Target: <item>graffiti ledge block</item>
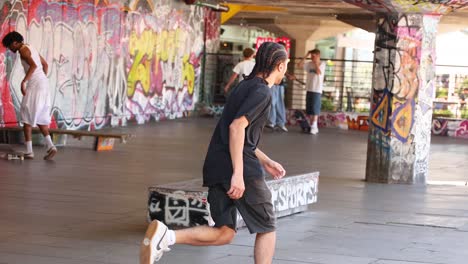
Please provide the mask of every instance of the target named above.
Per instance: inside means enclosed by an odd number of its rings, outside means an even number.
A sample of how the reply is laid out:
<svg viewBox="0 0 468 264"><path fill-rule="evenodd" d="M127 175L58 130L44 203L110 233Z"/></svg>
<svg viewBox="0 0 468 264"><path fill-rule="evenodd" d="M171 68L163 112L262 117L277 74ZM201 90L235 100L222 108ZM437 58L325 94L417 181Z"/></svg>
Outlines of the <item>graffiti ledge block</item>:
<svg viewBox="0 0 468 264"><path fill-rule="evenodd" d="M163 222L172 228L178 228L202 225L213 225L209 210L209 204L207 200L208 189L202 186L202 179L193 180L152 187L149 188L148 212L148 221L156 219ZM306 211L309 204L317 202L319 172L314 172L306 174L288 177L278 180L267 180L267 183L272 193L272 201L277 218L301 212ZM245 225L239 213L238 215L238 228Z"/></svg>

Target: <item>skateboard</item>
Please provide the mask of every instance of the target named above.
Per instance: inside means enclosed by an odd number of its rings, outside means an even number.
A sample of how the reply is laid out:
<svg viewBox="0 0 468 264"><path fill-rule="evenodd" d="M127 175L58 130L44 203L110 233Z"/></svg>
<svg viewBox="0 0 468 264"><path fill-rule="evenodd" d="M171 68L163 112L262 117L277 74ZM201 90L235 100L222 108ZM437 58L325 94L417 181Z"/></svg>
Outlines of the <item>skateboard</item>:
<svg viewBox="0 0 468 264"><path fill-rule="evenodd" d="M4 159L11 160L19 160L23 161L24 159L24 152L18 151L15 150L11 145L5 144L0 144L0 157Z"/></svg>

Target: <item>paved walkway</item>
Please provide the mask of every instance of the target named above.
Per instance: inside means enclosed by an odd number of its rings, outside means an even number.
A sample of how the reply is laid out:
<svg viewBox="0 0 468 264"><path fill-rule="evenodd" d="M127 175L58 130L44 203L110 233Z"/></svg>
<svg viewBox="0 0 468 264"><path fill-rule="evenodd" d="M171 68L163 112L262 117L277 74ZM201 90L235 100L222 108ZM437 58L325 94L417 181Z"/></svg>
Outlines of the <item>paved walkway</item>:
<svg viewBox="0 0 468 264"><path fill-rule="evenodd" d="M45 162L39 159L22 163L0 160L0 264L46 264L137 263L139 246L146 227L145 217L148 186L200 177L205 152L215 123L210 119L188 119L127 128L138 136L125 145L117 144L115 151L96 153L87 144L61 149L54 162ZM389 264L412 263L465 263L468 258L468 187L444 185L417 186L368 184L363 181L365 165L367 134L359 131L322 130L317 137L301 134L294 128L289 134L267 133L262 143L262 149L284 164L290 175L320 169L319 202L308 212L279 220L278 243L274 263L328 263L332 264L367 263ZM253 237L242 229L231 246L204 248L177 246L162 259L161 263L252 263ZM431 181L446 181L461 185L467 180L468 141L434 137L431 153ZM36 148L36 156L41 152Z"/></svg>

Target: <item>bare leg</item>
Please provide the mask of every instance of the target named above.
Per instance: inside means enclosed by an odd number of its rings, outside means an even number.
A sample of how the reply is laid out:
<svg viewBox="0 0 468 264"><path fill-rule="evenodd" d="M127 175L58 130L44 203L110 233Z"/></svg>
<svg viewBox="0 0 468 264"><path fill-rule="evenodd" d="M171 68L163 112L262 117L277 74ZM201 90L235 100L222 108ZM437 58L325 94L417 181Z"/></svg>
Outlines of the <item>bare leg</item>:
<svg viewBox="0 0 468 264"><path fill-rule="evenodd" d="M235 234L235 231L226 226L216 228L205 226L201 226L180 230L174 231L175 237L175 241L170 241L172 236L170 232L164 224L154 219L150 224L147 230L140 249L140 264L153 264L154 261L159 259L172 243L187 244L195 246L222 245L230 243Z"/></svg>
<svg viewBox="0 0 468 264"><path fill-rule="evenodd" d="M48 126L44 125L38 125L39 128L43 136L45 137L51 134L49 134L49 130Z"/></svg>
<svg viewBox="0 0 468 264"><path fill-rule="evenodd" d="M175 231L177 244L187 244L195 246L209 246L222 245L229 244L235 236L235 231L227 226L216 228L205 226L200 226L196 227L190 228Z"/></svg>
<svg viewBox="0 0 468 264"><path fill-rule="evenodd" d="M275 250L276 238L276 232L271 232L267 233L258 233L256 237L255 246L254 252L255 264L271 264Z"/></svg>
<svg viewBox="0 0 468 264"><path fill-rule="evenodd" d="M23 126L23 130L26 143L28 141L32 141L32 129L31 125L28 124L24 124Z"/></svg>

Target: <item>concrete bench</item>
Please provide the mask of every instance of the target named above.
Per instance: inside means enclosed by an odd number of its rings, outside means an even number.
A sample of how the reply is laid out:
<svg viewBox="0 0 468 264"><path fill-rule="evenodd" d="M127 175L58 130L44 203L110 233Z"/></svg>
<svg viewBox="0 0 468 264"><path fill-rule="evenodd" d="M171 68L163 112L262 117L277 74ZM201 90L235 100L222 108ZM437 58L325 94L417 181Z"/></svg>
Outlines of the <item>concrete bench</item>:
<svg viewBox="0 0 468 264"><path fill-rule="evenodd" d="M207 201L207 188L202 187L202 179L192 180L157 186L149 188L148 213L148 221L156 219L163 222L172 228L178 228L213 224L209 210L209 204ZM277 218L305 211L307 210L309 204L317 202L319 171L301 175L286 177L280 180L267 180L267 183L272 193L272 201ZM239 213L238 216L238 226L240 227L245 225Z"/></svg>
<svg viewBox="0 0 468 264"><path fill-rule="evenodd" d="M52 137L55 135L70 135L77 139L81 140L82 137L95 137L94 148L96 151L101 150L105 150L112 149L113 144L115 139L119 139L121 143L126 143L128 139L134 137L134 134L116 133L109 133L98 130L91 131L77 130L55 129L48 129ZM13 132L18 132L22 133L23 129L22 127L1 127L0 131ZM40 130L37 128L33 128L32 131L34 133L40 133Z"/></svg>

